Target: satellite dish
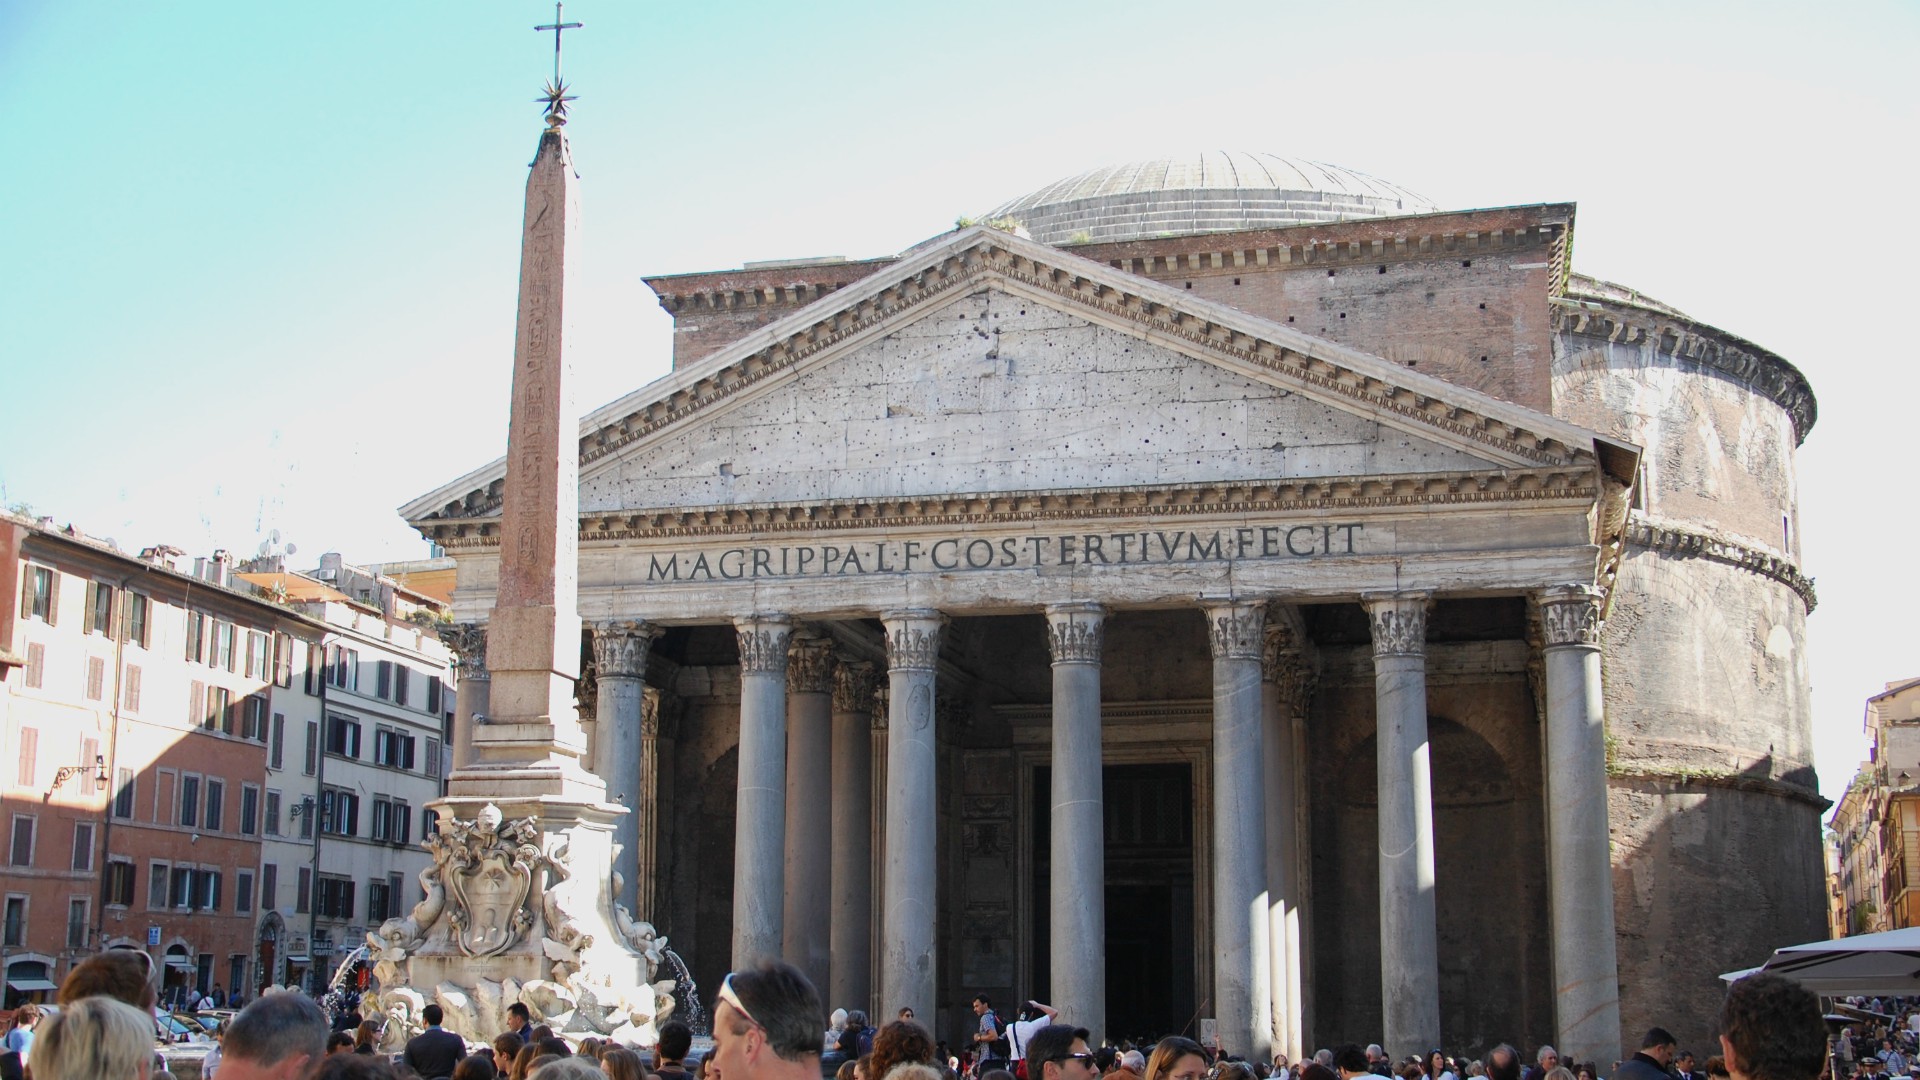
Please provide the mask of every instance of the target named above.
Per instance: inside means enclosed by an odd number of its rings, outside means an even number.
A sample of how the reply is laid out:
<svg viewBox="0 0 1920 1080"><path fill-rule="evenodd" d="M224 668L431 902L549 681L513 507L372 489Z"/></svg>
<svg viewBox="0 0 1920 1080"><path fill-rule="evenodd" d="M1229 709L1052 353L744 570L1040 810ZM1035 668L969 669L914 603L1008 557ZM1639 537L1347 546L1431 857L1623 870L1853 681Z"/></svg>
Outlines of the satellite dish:
<svg viewBox="0 0 1920 1080"><path fill-rule="evenodd" d="M281 541L281 532L276 528L269 531L268 543L277 544Z"/></svg>
<svg viewBox="0 0 1920 1080"><path fill-rule="evenodd" d="M290 556L296 554L297 554L297 545L289 543L286 547L286 554Z"/></svg>
<svg viewBox="0 0 1920 1080"><path fill-rule="evenodd" d="M264 558L269 554L271 543L264 540L257 550L258 556Z"/></svg>

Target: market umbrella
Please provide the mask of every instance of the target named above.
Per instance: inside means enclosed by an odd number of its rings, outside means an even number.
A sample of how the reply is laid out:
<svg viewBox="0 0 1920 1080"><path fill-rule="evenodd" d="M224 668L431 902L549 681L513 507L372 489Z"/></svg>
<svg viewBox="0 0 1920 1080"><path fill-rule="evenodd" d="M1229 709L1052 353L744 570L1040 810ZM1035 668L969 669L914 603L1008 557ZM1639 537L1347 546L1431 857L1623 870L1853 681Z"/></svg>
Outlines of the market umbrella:
<svg viewBox="0 0 1920 1080"><path fill-rule="evenodd" d="M1726 973L1720 977L1728 982L1758 972L1782 975L1823 996L1880 995L1907 995L1920 993L1920 928L1909 928L1778 948L1762 967Z"/></svg>

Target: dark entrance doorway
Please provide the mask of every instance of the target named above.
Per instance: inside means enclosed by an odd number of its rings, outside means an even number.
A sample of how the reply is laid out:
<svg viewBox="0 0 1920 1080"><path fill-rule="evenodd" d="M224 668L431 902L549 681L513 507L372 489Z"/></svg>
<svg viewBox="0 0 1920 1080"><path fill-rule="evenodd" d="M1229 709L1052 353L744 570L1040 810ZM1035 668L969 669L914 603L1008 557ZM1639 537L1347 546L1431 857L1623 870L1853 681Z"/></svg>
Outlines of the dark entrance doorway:
<svg viewBox="0 0 1920 1080"><path fill-rule="evenodd" d="M1106 765L1103 770L1106 943L1107 1036L1114 1041L1127 1038L1146 1043L1166 1034L1193 1034L1195 954L1193 880L1193 801L1189 764ZM1049 987L1050 767L1035 766L1033 782L1033 969L1036 989Z"/></svg>

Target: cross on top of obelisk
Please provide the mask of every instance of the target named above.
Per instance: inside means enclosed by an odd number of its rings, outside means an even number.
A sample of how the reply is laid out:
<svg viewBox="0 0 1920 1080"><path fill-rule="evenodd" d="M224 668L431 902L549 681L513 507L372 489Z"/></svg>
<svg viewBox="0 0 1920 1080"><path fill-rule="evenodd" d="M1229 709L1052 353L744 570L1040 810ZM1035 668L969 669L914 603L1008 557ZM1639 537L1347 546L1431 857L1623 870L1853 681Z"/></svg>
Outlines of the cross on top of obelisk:
<svg viewBox="0 0 1920 1080"><path fill-rule="evenodd" d="M546 118L549 128L557 129L566 123L567 103L576 98L566 94L567 87L562 78L562 35L565 29L578 29L583 27L583 23L563 21L563 0L556 0L555 23L535 26L537 32L553 31L555 39L554 76L543 89L543 97L535 100L547 106Z"/></svg>

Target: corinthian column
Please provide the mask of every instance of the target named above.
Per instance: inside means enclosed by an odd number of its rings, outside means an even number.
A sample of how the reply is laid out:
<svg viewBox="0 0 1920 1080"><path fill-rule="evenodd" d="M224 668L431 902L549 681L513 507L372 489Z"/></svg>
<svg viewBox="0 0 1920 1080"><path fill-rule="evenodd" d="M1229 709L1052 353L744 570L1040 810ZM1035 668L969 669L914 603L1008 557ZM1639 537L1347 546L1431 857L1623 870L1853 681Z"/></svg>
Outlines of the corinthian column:
<svg viewBox="0 0 1920 1080"><path fill-rule="evenodd" d="M741 710L738 764L732 954L732 967L737 971L781 956L782 938L786 766L785 759L786 682L791 624L785 616L755 616L736 620L741 670Z"/></svg>
<svg viewBox="0 0 1920 1080"><path fill-rule="evenodd" d="M1304 765L1299 756L1296 729L1304 726L1306 701L1311 692L1313 672L1302 653L1301 644L1292 623L1277 618L1266 626L1263 671L1263 751L1265 783L1269 948L1274 1050L1298 1061L1304 1052L1303 968L1301 915L1307 890L1299 809L1304 782Z"/></svg>
<svg viewBox="0 0 1920 1080"><path fill-rule="evenodd" d="M1262 982L1268 967L1265 819L1262 791L1262 675L1264 604L1246 601L1224 601L1205 605L1213 662L1213 870L1215 1003L1221 1050L1246 1058L1267 1058L1270 1050L1271 1014L1260 1015L1261 1003L1270 1001Z"/></svg>
<svg viewBox="0 0 1920 1080"><path fill-rule="evenodd" d="M1105 961L1103 767L1101 739L1101 657L1104 608L1094 602L1051 605L1046 612L1053 678L1050 823L1050 961L1052 999L1062 1003L1063 1018L1092 1032L1089 1043L1097 1045L1104 1031L1106 966Z"/></svg>
<svg viewBox="0 0 1920 1080"><path fill-rule="evenodd" d="M916 1015L933 1015L936 981L935 933L936 913L936 807L935 674L944 617L934 610L914 609L885 613L890 683L886 813L882 899L881 1010L912 1008Z"/></svg>
<svg viewBox="0 0 1920 1080"><path fill-rule="evenodd" d="M643 911L638 901L642 888L651 888L640 876L641 799L643 743L644 677L650 647L659 630L645 621L596 622L592 638L597 676L593 770L606 785L608 801L633 810L615 820L613 838L613 869L619 886L614 897L636 916Z"/></svg>
<svg viewBox="0 0 1920 1080"><path fill-rule="evenodd" d="M831 854L834 837L831 820L833 659L827 638L795 634L789 649L787 720L787 766L783 958L806 974L816 987L829 986Z"/></svg>
<svg viewBox="0 0 1920 1080"><path fill-rule="evenodd" d="M1424 1052L1439 1044L1440 1030L1432 789L1426 706L1425 653L1426 614L1430 599L1424 592L1363 597L1370 617L1376 676L1379 886L1384 1049L1395 1059Z"/></svg>
<svg viewBox="0 0 1920 1080"><path fill-rule="evenodd" d="M452 765L457 769L470 765L473 760L473 726L484 721L489 708L490 675L486 665L487 628L485 624L468 622L442 626L438 632L441 641L453 652L458 671L458 681L455 692L455 718L451 733L450 746Z"/></svg>
<svg viewBox="0 0 1920 1080"><path fill-rule="evenodd" d="M1612 1060L1620 1056L1620 1014L1608 814L1604 711L1601 679L1599 593L1589 586L1577 585L1548 589L1539 597L1546 683L1546 767L1549 849L1548 874L1553 949L1557 1045L1563 1054L1578 1060Z"/></svg>
<svg viewBox="0 0 1920 1080"><path fill-rule="evenodd" d="M871 1011L872 853L872 764L873 664L865 662L841 662L834 667L832 758L831 884L829 998L834 1005Z"/></svg>

